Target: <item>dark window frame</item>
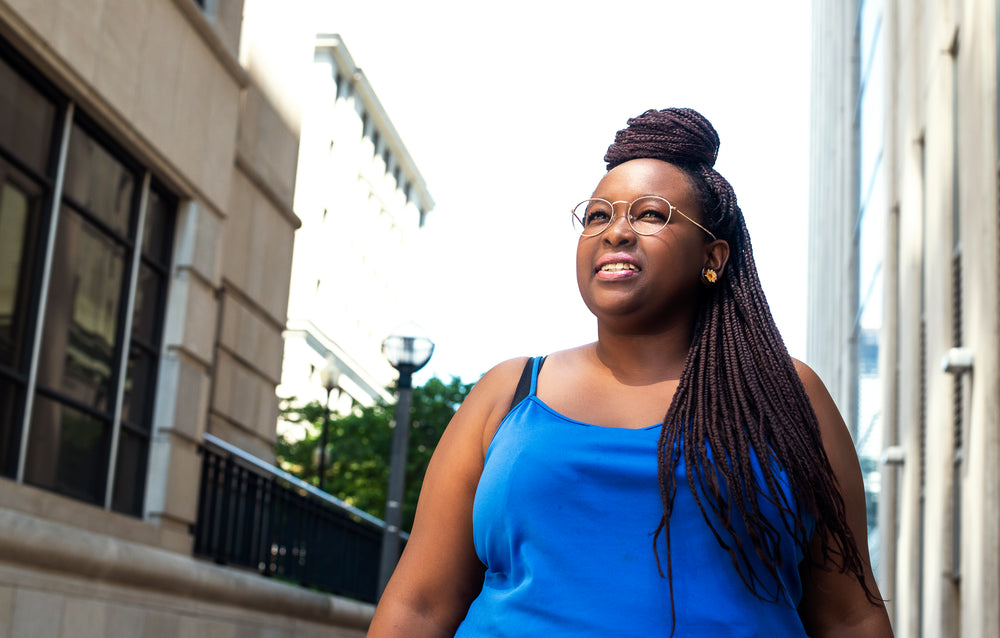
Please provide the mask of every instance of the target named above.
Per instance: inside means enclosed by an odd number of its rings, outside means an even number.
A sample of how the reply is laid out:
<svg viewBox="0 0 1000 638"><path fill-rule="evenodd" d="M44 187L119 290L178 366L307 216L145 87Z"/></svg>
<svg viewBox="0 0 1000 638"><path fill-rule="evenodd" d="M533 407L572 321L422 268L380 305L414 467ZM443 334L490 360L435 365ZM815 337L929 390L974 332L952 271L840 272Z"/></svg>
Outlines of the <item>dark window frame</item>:
<svg viewBox="0 0 1000 638"><path fill-rule="evenodd" d="M99 452L99 497L95 500L60 488L58 476L42 488L141 518L148 471L157 387L163 359L164 330L180 198L152 174L148 168L50 82L8 42L0 36L0 61L54 106L44 175L17 156L17 149L0 145L0 165L10 166L3 174L14 173L41 192L33 244L24 249L18 277L29 283L25 292L18 286L15 319L24 322L24 363L0 364L0 389L13 405L9 406L10 431L0 430L0 453L0 475L26 482L27 449L30 442L36 401L52 402L102 426ZM78 217L73 223L85 223L98 237L121 250L122 279L118 290L113 352L109 361L108 406L105 410L69 395L64 387L40 383L37 360L47 347L42 333L52 306L42 295L52 295L45 271L57 244L49 242L61 229L51 227L67 214ZM91 210L59 187L58 175L69 159L60 155L65 136L77 134L79 129L119 163L132 180L124 230L114 227L97 211ZM124 417L133 352L138 352L144 366L141 409ZM137 298L143 283L143 268L156 278L154 294L142 302L153 306L144 310L148 331L140 336L134 328ZM123 493L115 483L124 458L118 452L125 437L130 437L129 447L141 447L142 458L127 459L128 487ZM147 252L143 224L155 214L163 236L150 246L156 253ZM61 430L69 426L61 407L59 420L50 425ZM119 494L124 493L127 504L118 506ZM51 476L59 475L60 460ZM159 209L152 211L154 195ZM80 458L84 464L94 461Z"/></svg>

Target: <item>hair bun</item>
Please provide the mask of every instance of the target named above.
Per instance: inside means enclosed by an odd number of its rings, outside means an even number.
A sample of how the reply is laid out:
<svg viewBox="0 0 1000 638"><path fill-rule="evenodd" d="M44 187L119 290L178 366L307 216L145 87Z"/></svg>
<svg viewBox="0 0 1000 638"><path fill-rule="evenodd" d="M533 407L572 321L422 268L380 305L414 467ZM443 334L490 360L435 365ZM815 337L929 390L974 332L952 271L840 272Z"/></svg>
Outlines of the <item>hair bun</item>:
<svg viewBox="0 0 1000 638"><path fill-rule="evenodd" d="M680 165L703 165L714 166L720 143L719 136L710 122L697 111L687 108L670 108L661 110L648 110L639 116L628 119L627 127L618 131L604 158L609 170L620 164L633 159L644 158L658 159Z"/></svg>

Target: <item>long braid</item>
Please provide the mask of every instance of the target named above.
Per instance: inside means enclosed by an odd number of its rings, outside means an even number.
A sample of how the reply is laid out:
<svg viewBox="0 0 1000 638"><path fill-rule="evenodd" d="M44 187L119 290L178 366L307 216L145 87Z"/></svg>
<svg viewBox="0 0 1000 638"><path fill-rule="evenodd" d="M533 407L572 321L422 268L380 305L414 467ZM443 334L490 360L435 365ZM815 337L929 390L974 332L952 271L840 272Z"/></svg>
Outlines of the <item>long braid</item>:
<svg viewBox="0 0 1000 638"><path fill-rule="evenodd" d="M700 198L704 225L730 245L730 258L723 279L707 291L694 325L693 339L677 389L662 424L658 449L658 472L663 514L654 534L654 550L661 532L666 544L666 578L672 579L670 517L676 492L678 463L683 462L690 491L717 541L728 552L741 579L754 594L766 600L779 600L785 592L779 576L781 566L780 530L761 513L761 499L778 509L781 523L805 556L809 556L810 520L821 541L820 567L833 563L842 572L854 575L872 602L880 602L867 584L857 542L846 522L845 505L822 442L817 418L775 323L761 286L743 214L730 184L714 168L720 138L708 120L692 109L651 110L628 120L628 127L618 132L605 157L609 169L631 159L652 158L669 162L687 173ZM738 526L745 532L749 547L737 531ZM752 556L766 573L757 573ZM674 613L673 586L671 581L671 609ZM663 574L660 556L656 551L657 564Z"/></svg>

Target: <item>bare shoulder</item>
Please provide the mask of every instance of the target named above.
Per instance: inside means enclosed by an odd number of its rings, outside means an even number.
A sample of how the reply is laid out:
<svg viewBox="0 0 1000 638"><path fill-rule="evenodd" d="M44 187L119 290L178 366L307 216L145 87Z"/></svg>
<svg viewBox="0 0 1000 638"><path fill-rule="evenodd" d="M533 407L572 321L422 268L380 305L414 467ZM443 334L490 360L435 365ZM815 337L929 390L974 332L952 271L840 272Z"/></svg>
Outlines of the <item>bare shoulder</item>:
<svg viewBox="0 0 1000 638"><path fill-rule="evenodd" d="M825 386L816 372L809 366L805 363L793 357L792 360L797 373L811 399L813 398L813 393L820 391L825 394L828 394Z"/></svg>
<svg viewBox="0 0 1000 638"><path fill-rule="evenodd" d="M528 358L518 357L501 362L486 372L474 386L459 411L475 413L476 417L470 421L476 423L483 428L481 434L482 448L484 452L503 418L507 413L514 396L517 385Z"/></svg>
<svg viewBox="0 0 1000 638"><path fill-rule="evenodd" d="M814 370L802 361L793 358L793 363L816 415L825 444L829 451L830 446L835 443L840 444L848 443L853 451L849 433L837 406L822 380Z"/></svg>

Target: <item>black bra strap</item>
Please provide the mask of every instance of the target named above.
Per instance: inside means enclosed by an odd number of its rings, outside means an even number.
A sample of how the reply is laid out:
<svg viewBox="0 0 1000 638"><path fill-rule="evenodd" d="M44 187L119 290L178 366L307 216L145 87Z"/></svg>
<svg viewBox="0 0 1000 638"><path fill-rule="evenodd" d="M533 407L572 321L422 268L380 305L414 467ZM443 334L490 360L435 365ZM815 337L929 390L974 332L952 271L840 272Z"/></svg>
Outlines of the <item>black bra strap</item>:
<svg viewBox="0 0 1000 638"><path fill-rule="evenodd" d="M516 387L514 395L508 411L512 410L515 406L526 398L530 392L532 371L535 358L528 358ZM539 371L545 361L543 356L538 366Z"/></svg>

